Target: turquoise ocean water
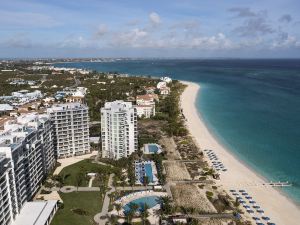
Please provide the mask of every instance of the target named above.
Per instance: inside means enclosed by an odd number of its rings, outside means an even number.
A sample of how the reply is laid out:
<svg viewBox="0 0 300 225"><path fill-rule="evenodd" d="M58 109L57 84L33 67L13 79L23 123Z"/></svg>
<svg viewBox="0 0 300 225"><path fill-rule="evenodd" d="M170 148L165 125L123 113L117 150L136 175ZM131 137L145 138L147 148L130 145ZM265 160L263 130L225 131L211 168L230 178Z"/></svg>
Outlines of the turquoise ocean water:
<svg viewBox="0 0 300 225"><path fill-rule="evenodd" d="M57 66L68 67L85 68L100 71L114 71L136 75L147 75L158 76L167 75L175 79L197 82L201 85L201 93L197 100L197 107L206 124L216 137L235 155L249 166L268 180L277 181L290 181L294 186L282 190L290 197L300 205L300 60L235 60L231 59L217 60L152 60L119 60L114 62L98 63L92 62L55 64Z"/></svg>

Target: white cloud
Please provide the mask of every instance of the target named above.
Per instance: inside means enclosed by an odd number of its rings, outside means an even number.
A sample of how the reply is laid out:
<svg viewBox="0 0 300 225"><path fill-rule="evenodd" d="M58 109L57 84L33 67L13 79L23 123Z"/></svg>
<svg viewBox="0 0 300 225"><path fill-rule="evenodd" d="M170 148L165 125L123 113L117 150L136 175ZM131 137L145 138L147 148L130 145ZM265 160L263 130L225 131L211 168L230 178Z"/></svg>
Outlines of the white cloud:
<svg viewBox="0 0 300 225"><path fill-rule="evenodd" d="M161 23L161 21L160 16L155 12L153 12L149 14L149 18L151 22L153 25L157 25Z"/></svg>
<svg viewBox="0 0 300 225"><path fill-rule="evenodd" d="M112 40L110 40L110 45L114 46L127 47L141 47L143 41L148 35L149 34L145 31L138 28L135 28L131 30L126 32L120 32L122 33L115 32L113 35Z"/></svg>
<svg viewBox="0 0 300 225"><path fill-rule="evenodd" d="M98 28L94 34L95 35L93 35L95 39L100 38L106 34L107 34L108 30L107 26L104 24L100 24Z"/></svg>
<svg viewBox="0 0 300 225"><path fill-rule="evenodd" d="M276 40L274 40L271 46L272 49L285 48L294 48L292 47L300 48L300 40L298 39L294 36L288 34L288 33L283 32L279 34L279 38Z"/></svg>

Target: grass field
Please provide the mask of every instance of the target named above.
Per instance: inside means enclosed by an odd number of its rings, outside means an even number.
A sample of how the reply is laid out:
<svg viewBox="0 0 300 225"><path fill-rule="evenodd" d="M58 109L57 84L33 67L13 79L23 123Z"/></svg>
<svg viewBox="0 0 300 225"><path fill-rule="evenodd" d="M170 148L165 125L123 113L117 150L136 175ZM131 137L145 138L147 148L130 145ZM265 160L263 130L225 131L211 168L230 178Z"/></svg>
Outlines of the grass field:
<svg viewBox="0 0 300 225"><path fill-rule="evenodd" d="M102 208L102 204L103 200L100 197L100 192L74 192L70 193L59 193L64 203L64 208L57 211L55 216L50 225L93 225L93 218L96 214L100 212ZM81 209L86 211L86 215L80 215L73 212L74 209Z"/></svg>
<svg viewBox="0 0 300 225"><path fill-rule="evenodd" d="M108 166L92 163L91 160L87 159L85 160L84 160L64 168L60 173L59 175L64 176L65 176L64 183L64 185L69 185L76 186L76 178L77 174L81 173L85 176L86 174L91 172L94 173L99 173L105 180L107 183L109 174L115 172L116 168L115 168ZM80 186L88 186L88 184L89 178L85 178ZM93 182L96 184L97 180Z"/></svg>

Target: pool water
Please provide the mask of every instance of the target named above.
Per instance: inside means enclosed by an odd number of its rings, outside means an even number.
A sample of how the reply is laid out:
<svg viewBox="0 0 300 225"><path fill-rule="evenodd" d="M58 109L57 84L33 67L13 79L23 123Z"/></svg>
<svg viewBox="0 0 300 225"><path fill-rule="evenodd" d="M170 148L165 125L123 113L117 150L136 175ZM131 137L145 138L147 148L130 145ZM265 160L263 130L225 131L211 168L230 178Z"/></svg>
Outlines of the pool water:
<svg viewBox="0 0 300 225"><path fill-rule="evenodd" d="M154 145L148 145L149 152L153 153L157 153L158 151L158 146Z"/></svg>
<svg viewBox="0 0 300 225"><path fill-rule="evenodd" d="M145 167L145 174L148 178L150 183L154 182L153 181L153 177L152 166L151 164L145 164L144 169Z"/></svg>
<svg viewBox="0 0 300 225"><path fill-rule="evenodd" d="M158 204L159 204L159 197L157 196L148 196L146 197L139 198L137 199L132 201L124 206L123 208L125 212L125 214L129 212L130 210L130 204L134 203L135 204L139 205L139 209L137 210L142 211L146 203L150 209L151 208Z"/></svg>

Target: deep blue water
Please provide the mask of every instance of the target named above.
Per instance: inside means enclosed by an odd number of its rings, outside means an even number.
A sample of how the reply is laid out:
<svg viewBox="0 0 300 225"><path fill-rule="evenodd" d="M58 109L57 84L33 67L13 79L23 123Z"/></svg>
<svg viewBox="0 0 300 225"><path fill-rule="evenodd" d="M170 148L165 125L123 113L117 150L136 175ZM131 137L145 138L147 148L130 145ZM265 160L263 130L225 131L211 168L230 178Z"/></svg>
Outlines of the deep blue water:
<svg viewBox="0 0 300 225"><path fill-rule="evenodd" d="M201 93L197 101L197 106L201 115L210 129L219 139L225 145L240 159L247 163L253 169L268 179L274 181L288 181L293 183L293 187L283 189L286 193L300 204L300 60L231 60L127 60L105 63L74 63L60 64L60 66L69 67L86 68L101 71L115 71L137 75L149 75L158 76L167 75L173 78L201 83Z"/></svg>

